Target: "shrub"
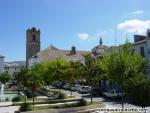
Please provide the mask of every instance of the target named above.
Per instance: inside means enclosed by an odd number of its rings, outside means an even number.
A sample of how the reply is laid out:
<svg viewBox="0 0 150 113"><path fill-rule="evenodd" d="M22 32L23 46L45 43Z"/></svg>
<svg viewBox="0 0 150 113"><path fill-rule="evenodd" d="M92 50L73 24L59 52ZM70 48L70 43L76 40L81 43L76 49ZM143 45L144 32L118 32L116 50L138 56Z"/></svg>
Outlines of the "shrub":
<svg viewBox="0 0 150 113"><path fill-rule="evenodd" d="M6 98L5 101L9 101L9 98Z"/></svg>
<svg viewBox="0 0 150 113"><path fill-rule="evenodd" d="M61 99L65 98L65 94L63 93L58 93L58 97L56 98Z"/></svg>
<svg viewBox="0 0 150 113"><path fill-rule="evenodd" d="M19 97L15 97L11 100L14 102L22 101L21 100L21 98Z"/></svg>
<svg viewBox="0 0 150 113"><path fill-rule="evenodd" d="M133 102L133 103L138 105L142 107L150 106L150 79L143 79L145 78L138 80L134 81L136 80L132 80L132 82L128 88L128 96L131 102Z"/></svg>
<svg viewBox="0 0 150 113"><path fill-rule="evenodd" d="M77 103L77 106L86 106L87 105L87 101L83 99L81 99L80 102Z"/></svg>
<svg viewBox="0 0 150 113"><path fill-rule="evenodd" d="M32 111L33 109L31 105L27 103L25 103L20 106L20 111Z"/></svg>

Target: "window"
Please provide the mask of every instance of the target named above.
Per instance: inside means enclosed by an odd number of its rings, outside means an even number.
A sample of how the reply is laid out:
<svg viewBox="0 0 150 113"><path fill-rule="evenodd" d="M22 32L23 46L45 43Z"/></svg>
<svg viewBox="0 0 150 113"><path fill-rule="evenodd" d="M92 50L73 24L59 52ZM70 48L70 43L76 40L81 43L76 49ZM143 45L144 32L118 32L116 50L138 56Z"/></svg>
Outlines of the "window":
<svg viewBox="0 0 150 113"><path fill-rule="evenodd" d="M35 42L36 40L36 36L34 34L32 37L32 42Z"/></svg>
<svg viewBox="0 0 150 113"><path fill-rule="evenodd" d="M144 56L145 58L144 47L140 47L140 54L143 58Z"/></svg>

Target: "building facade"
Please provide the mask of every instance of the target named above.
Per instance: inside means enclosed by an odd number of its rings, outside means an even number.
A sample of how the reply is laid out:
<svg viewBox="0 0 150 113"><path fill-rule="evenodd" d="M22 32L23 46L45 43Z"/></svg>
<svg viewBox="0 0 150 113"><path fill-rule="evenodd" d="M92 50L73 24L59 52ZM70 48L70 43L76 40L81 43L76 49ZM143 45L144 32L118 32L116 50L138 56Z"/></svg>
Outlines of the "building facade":
<svg viewBox="0 0 150 113"><path fill-rule="evenodd" d="M69 61L78 61L83 62L84 60L84 58L82 54L89 53L91 52L85 51L76 51L76 49L74 45L70 50L63 50L59 49L52 45L51 45L47 48L41 51L40 50L40 30L36 30L36 28L34 27L32 28L27 30L26 33L26 67L29 68L38 63L40 63L47 60L59 58L62 58Z"/></svg>
<svg viewBox="0 0 150 113"><path fill-rule="evenodd" d="M35 27L31 27L33 28L27 30L26 33L26 66L28 67L29 64L28 63L30 58L40 51L40 32L39 28L38 31Z"/></svg>
<svg viewBox="0 0 150 113"><path fill-rule="evenodd" d="M150 30L147 30L147 32L146 36L138 35L134 35L134 43L132 44L133 50L134 52L140 55L145 58L148 62L148 71L147 76L150 77Z"/></svg>
<svg viewBox="0 0 150 113"><path fill-rule="evenodd" d="M11 75L12 75L16 72L18 72L23 68L25 67L21 65L16 63L5 63L4 66L4 71Z"/></svg>
<svg viewBox="0 0 150 113"><path fill-rule="evenodd" d="M5 57L1 55L0 56L0 73L4 72L4 59Z"/></svg>
<svg viewBox="0 0 150 113"><path fill-rule="evenodd" d="M83 54L89 53L91 52L85 51L76 51L76 48L74 46L69 50L63 50L59 49L52 45L47 48L39 52L33 56L29 59L29 67L31 67L36 64L41 63L44 61L45 61L58 58L62 58L68 61L75 61L84 62L84 59Z"/></svg>

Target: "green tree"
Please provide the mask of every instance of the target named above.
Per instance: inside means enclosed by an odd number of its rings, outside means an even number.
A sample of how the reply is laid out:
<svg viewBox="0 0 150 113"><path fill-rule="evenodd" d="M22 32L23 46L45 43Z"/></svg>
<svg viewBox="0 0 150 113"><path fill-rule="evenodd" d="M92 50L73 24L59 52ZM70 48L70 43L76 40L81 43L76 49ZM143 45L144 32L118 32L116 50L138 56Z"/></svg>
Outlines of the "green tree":
<svg viewBox="0 0 150 113"><path fill-rule="evenodd" d="M32 93L33 103L33 108L34 106L34 101L35 93L37 90L39 88L45 85L45 83L43 77L41 73L41 64L37 64L35 65L28 71L27 76L27 88L31 89Z"/></svg>
<svg viewBox="0 0 150 113"><path fill-rule="evenodd" d="M5 85L7 81L8 82L9 81L11 77L10 76L7 72L4 72L0 74L0 82Z"/></svg>
<svg viewBox="0 0 150 113"><path fill-rule="evenodd" d="M104 54L102 57L103 58L99 60L99 65L106 74L110 80L117 83L119 85L121 90L124 91L125 86L126 86L128 79L136 76L140 73L141 73L145 74L146 72L147 64L145 59L138 55L132 52L132 49L130 44L128 43L124 44L124 45L114 49L112 49ZM122 107L123 105L123 97L122 99Z"/></svg>
<svg viewBox="0 0 150 113"><path fill-rule="evenodd" d="M70 63L65 60L61 58L57 58L57 59L50 60L45 62L42 64L44 72L43 75L44 73L44 77L47 84L49 84L53 82L54 81L59 81L64 80L64 74L65 68L66 70L69 64ZM59 90L60 92L60 87Z"/></svg>
<svg viewBox="0 0 150 113"><path fill-rule="evenodd" d="M27 75L29 70L25 68L22 68L19 72L15 72L13 75L14 80L17 82L18 92L18 97L19 95L19 91L21 90L25 90L26 87L28 87L28 83L27 85L28 80L28 76ZM25 96L25 104L26 102L26 94Z"/></svg>
<svg viewBox="0 0 150 113"><path fill-rule="evenodd" d="M84 65L84 70L83 68L84 73L84 77L87 83L90 84L91 88L94 86L93 85L94 82L95 84L95 80L99 80L98 77L100 75L101 71L99 68L98 64L97 66L97 61L93 56L92 58L91 54L87 54L85 55L84 56L85 60ZM90 92L91 98L91 104L93 100L92 89L91 89L91 94Z"/></svg>
<svg viewBox="0 0 150 113"><path fill-rule="evenodd" d="M142 73L140 73L135 77L131 78L126 82L128 83L126 87L126 90L128 94L129 99L135 104L136 104L144 108L145 107L150 106L150 79L145 77L146 76Z"/></svg>
<svg viewBox="0 0 150 113"><path fill-rule="evenodd" d="M64 69L64 80L70 83L72 89L72 87L73 83L80 79L82 74L81 75L83 65L81 64L83 63L70 61L68 67L67 67L65 71ZM72 90L70 90L70 96L72 96Z"/></svg>

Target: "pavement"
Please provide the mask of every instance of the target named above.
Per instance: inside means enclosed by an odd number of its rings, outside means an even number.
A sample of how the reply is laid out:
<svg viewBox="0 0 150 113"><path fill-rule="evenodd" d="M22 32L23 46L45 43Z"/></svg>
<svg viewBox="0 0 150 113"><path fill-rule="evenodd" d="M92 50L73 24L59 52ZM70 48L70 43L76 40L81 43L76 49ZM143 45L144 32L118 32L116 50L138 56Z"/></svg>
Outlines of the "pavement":
<svg viewBox="0 0 150 113"><path fill-rule="evenodd" d="M19 106L12 106L12 102L0 102L0 113L14 113L15 110L16 112L19 108Z"/></svg>

